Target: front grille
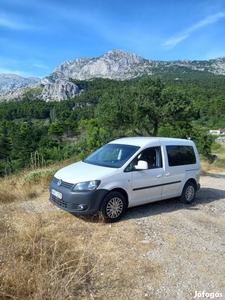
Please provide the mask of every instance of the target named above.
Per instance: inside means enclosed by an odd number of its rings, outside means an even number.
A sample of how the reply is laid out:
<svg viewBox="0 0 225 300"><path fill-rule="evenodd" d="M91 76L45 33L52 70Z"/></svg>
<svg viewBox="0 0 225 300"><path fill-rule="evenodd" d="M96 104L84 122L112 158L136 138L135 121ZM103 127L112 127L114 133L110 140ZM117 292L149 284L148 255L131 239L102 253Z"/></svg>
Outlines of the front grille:
<svg viewBox="0 0 225 300"><path fill-rule="evenodd" d="M71 189L72 188L74 184L73 184L66 182L65 182L61 180L61 184L59 185L68 189ZM57 184L60 180L61 179L58 179L54 177L53 180L53 182Z"/></svg>
<svg viewBox="0 0 225 300"><path fill-rule="evenodd" d="M58 198L51 194L51 201L57 205L63 208L67 208L68 206L68 202L67 202L63 200Z"/></svg>

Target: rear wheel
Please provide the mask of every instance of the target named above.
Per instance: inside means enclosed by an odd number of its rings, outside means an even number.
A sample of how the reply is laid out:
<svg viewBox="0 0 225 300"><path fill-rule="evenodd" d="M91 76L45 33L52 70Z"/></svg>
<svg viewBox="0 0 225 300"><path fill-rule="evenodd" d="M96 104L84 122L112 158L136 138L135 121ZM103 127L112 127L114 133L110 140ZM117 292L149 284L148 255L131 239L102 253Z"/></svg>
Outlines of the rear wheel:
<svg viewBox="0 0 225 300"><path fill-rule="evenodd" d="M195 199L196 192L196 188L194 184L190 181L188 181L185 185L182 192L181 196L179 197L179 201L186 204L191 204Z"/></svg>
<svg viewBox="0 0 225 300"><path fill-rule="evenodd" d="M126 209L126 202L125 198L120 192L114 191L107 194L102 203L101 207L101 211L104 217L104 220L107 222L115 222L119 220L122 216L124 213Z"/></svg>

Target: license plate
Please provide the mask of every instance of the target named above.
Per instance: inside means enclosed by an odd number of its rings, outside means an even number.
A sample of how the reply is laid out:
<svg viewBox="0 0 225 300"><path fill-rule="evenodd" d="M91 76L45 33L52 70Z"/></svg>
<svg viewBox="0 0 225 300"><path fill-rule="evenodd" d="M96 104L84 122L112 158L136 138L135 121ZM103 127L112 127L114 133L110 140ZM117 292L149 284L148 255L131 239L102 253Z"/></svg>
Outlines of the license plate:
<svg viewBox="0 0 225 300"><path fill-rule="evenodd" d="M51 194L60 199L62 199L62 193L57 191L53 189L51 190Z"/></svg>

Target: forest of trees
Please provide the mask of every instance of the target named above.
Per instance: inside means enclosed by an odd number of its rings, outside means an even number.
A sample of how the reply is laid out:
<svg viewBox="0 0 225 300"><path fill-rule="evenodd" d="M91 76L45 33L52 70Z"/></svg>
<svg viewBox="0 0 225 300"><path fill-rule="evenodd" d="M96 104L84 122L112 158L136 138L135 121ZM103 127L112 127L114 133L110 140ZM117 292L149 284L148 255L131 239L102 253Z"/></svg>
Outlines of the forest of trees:
<svg viewBox="0 0 225 300"><path fill-rule="evenodd" d="M212 137L207 134L209 129L225 128L225 76L214 76L199 78L189 78L181 80L165 80L154 77L149 76L127 81L118 81L106 79L96 79L89 81L74 81L84 92L72 99L56 102L45 102L32 96L32 93L25 95L24 100L0 103L0 176L20 171L25 168L39 168L68 158L81 159L100 146L113 139L124 136L162 136L184 138L191 138L196 142L199 152L203 155L209 155L211 150Z"/></svg>

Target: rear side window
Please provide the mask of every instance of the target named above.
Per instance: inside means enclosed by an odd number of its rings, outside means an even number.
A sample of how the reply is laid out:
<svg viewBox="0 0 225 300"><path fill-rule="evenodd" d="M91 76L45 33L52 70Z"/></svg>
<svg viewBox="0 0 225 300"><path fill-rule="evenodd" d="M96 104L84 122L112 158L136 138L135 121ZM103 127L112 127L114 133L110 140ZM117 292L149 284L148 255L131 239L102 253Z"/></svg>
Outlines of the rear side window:
<svg viewBox="0 0 225 300"><path fill-rule="evenodd" d="M192 146L170 145L172 146L166 146L167 153L169 166L174 166L185 165L194 164L196 163L196 159L194 150Z"/></svg>

